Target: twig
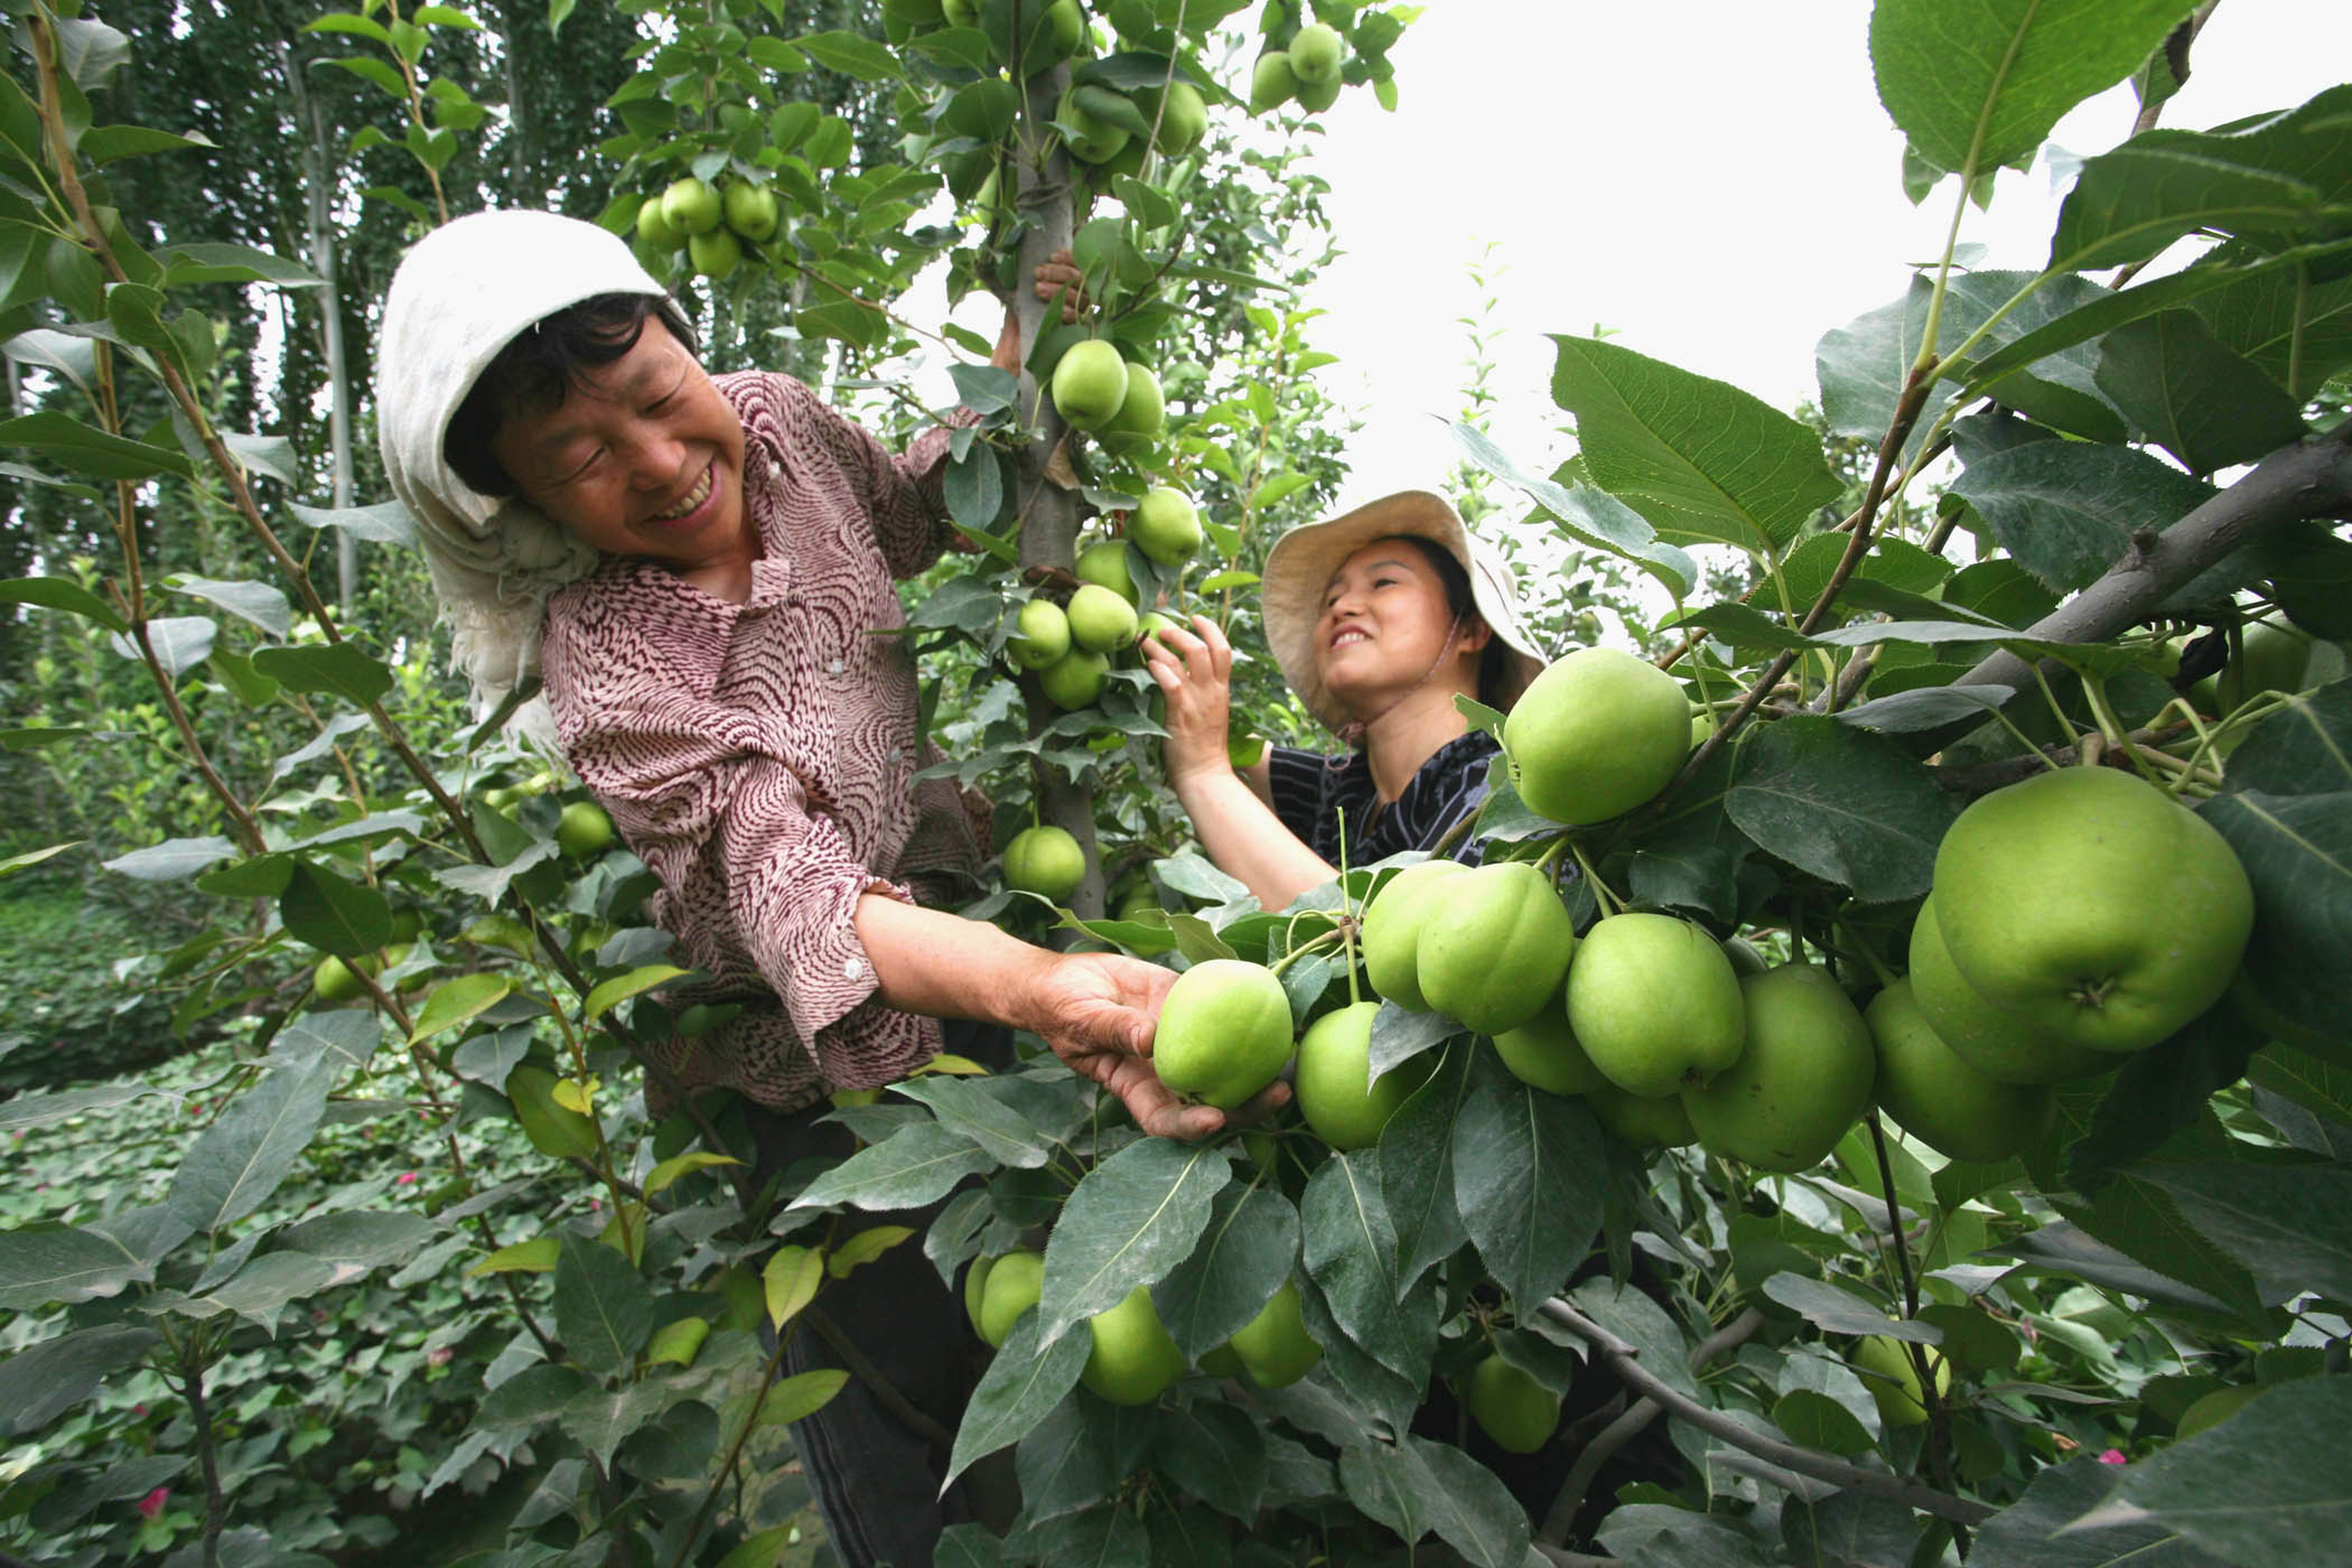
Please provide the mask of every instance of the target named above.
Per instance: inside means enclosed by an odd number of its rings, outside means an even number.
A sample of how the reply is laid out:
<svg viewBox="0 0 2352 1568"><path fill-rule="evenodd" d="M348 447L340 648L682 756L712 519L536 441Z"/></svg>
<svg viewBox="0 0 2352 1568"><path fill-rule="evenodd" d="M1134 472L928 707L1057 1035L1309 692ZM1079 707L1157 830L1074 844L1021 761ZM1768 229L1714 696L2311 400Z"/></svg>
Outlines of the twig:
<svg viewBox="0 0 2352 1568"><path fill-rule="evenodd" d="M827 1315L813 1305L803 1309L803 1318L843 1363L845 1369L861 1383L891 1415L925 1441L943 1448L952 1448L954 1436L905 1397Z"/></svg>
<svg viewBox="0 0 2352 1568"><path fill-rule="evenodd" d="M1990 1505L1952 1495L1879 1471L1871 1470L1765 1436L1679 1392L1638 1362L1638 1349L1555 1297L1538 1309L1545 1316L1593 1345L1627 1383L1673 1415L1738 1448L1790 1470L1850 1489L1895 1500L1921 1511L1965 1524L1976 1524L2000 1511Z"/></svg>
<svg viewBox="0 0 2352 1568"><path fill-rule="evenodd" d="M1621 1447L1654 1422L1663 1407L1647 1395L1638 1400L1582 1449L1547 1513L1538 1535L1538 1542L1565 1542L1594 1478ZM1751 1307L1692 1348L1687 1362L1695 1373L1720 1355L1746 1342L1760 1330L1766 1321L1760 1311Z"/></svg>

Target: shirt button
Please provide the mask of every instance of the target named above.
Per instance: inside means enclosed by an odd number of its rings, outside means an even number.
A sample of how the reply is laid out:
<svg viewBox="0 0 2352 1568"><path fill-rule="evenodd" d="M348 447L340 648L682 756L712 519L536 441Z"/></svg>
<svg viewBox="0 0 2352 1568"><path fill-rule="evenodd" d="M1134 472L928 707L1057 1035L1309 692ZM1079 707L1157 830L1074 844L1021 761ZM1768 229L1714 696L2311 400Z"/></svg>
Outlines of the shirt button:
<svg viewBox="0 0 2352 1568"><path fill-rule="evenodd" d="M893 745L887 755L888 763L895 765L901 762L903 755L903 748L898 745Z"/></svg>
<svg viewBox="0 0 2352 1568"><path fill-rule="evenodd" d="M830 662L827 668L830 673L837 676L845 673L845 668L844 661L836 658Z"/></svg>
<svg viewBox="0 0 2352 1568"><path fill-rule="evenodd" d="M844 978L850 981L856 981L863 977L864 966L862 961L855 957L851 957L844 962Z"/></svg>

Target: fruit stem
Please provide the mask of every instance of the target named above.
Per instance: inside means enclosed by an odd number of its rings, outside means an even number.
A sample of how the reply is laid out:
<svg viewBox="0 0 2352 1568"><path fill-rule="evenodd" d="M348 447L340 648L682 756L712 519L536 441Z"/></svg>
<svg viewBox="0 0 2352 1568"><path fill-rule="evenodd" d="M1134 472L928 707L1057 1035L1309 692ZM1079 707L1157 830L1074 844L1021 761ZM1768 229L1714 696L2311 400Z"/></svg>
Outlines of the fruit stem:
<svg viewBox="0 0 2352 1568"><path fill-rule="evenodd" d="M2115 712L2105 690L2104 681L2086 674L2084 679L2084 689L2094 715L2110 749L2119 750L2148 782L2164 788L2168 781L2158 777L2144 758L2140 748L2133 742L2126 729Z"/></svg>
<svg viewBox="0 0 2352 1568"><path fill-rule="evenodd" d="M1319 933L1286 954L1281 959L1270 962L1266 966L1269 973L1278 976L1292 963L1302 957L1329 945L1342 935L1343 927L1336 927L1332 930Z"/></svg>
<svg viewBox="0 0 2352 1568"><path fill-rule="evenodd" d="M1623 905L1609 889L1580 846L1571 838L1564 838L1560 842L1567 844L1596 900L1604 918L1622 912Z"/></svg>
<svg viewBox="0 0 2352 1568"><path fill-rule="evenodd" d="M1353 940L1359 916L1348 891L1349 853L1346 813L1340 810L1337 816L1339 866L1339 889L1342 904L1341 917L1339 927L1346 967L1350 1006L1361 1004L1358 975L1358 963Z"/></svg>
<svg viewBox="0 0 2352 1568"><path fill-rule="evenodd" d="M1843 947L1859 954L1883 987L1892 984L1897 977L1888 968L1872 944L1841 924L1833 926L1833 933Z"/></svg>

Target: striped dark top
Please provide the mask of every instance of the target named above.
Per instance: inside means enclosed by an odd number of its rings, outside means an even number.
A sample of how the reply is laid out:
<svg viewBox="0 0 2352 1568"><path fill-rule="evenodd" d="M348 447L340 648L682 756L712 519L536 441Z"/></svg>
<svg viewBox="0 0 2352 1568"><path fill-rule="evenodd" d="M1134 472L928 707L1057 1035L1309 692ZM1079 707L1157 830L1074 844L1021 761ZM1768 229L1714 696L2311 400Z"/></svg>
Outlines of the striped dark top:
<svg viewBox="0 0 2352 1568"><path fill-rule="evenodd" d="M1342 758L1282 747L1269 750L1269 784L1274 810L1286 827L1329 864L1340 864L1340 815L1346 816L1349 865L1362 866L1402 851L1430 849L1458 822L1475 812L1486 795L1489 761L1500 750L1496 740L1483 731L1471 731L1444 745L1425 762L1395 802L1377 811L1377 794L1365 754L1360 751ZM1452 851L1456 858L1476 860L1476 841L1466 834Z"/></svg>

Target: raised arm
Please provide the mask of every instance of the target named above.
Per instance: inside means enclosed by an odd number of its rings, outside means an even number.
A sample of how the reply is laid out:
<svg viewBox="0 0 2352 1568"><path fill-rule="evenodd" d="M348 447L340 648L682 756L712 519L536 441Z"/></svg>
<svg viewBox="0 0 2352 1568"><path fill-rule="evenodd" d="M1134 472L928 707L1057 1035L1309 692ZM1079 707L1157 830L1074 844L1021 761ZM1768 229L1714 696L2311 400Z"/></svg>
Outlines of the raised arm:
<svg viewBox="0 0 2352 1568"><path fill-rule="evenodd" d="M1169 780L1213 863L1246 885L1265 909L1283 909L1302 892L1337 876L1338 872L1285 826L1271 806L1263 759L1245 773L1235 770L1229 756L1231 647L1214 622L1195 615L1190 630L1162 630L1143 644L1147 668L1167 697L1165 762Z"/></svg>

